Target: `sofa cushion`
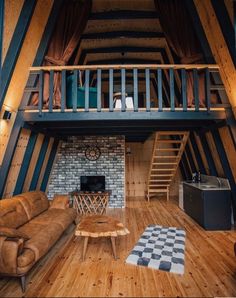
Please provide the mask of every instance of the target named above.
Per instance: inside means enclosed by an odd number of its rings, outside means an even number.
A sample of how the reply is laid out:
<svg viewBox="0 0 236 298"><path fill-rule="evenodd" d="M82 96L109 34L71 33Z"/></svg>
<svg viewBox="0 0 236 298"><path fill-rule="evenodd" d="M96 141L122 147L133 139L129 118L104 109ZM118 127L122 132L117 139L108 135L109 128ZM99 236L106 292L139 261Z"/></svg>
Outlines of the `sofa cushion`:
<svg viewBox="0 0 236 298"><path fill-rule="evenodd" d="M22 232L21 231L17 229L4 227L0 227L0 236L1 236L9 238L23 238L24 240L28 240L30 239L28 235L26 233Z"/></svg>
<svg viewBox="0 0 236 298"><path fill-rule="evenodd" d="M64 209L60 209L52 208L53 209L49 209L33 219L31 222L33 224L38 224L42 225L46 224L49 225L53 223L56 223L61 226L61 228L65 230L75 219L76 217L76 213L75 209L71 208Z"/></svg>
<svg viewBox="0 0 236 298"><path fill-rule="evenodd" d="M52 223L49 225L45 225L43 229L36 234L36 235L26 242L24 247L29 249L33 251L35 256L35 261L39 260L42 256L46 254L48 250L52 247L59 238L63 232L64 231L60 225L56 223Z"/></svg>
<svg viewBox="0 0 236 298"><path fill-rule="evenodd" d="M28 217L26 212L24 208L20 202L18 197L17 196L10 199L6 199L0 200L0 226L3 226L11 228L16 228L28 222Z"/></svg>
<svg viewBox="0 0 236 298"><path fill-rule="evenodd" d="M24 208L29 220L30 220L41 213L49 208L49 202L47 197L44 192L38 191L34 191L30 192L24 193L18 196L17 196L20 202Z"/></svg>

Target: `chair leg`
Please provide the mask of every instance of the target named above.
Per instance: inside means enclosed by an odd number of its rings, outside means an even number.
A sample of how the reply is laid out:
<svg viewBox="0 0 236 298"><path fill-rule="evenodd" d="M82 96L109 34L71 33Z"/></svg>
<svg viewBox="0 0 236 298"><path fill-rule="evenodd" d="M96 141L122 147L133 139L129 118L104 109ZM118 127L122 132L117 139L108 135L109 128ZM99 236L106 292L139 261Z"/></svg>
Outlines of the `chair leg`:
<svg viewBox="0 0 236 298"><path fill-rule="evenodd" d="M22 292L24 293L26 289L26 279L25 275L20 277Z"/></svg>

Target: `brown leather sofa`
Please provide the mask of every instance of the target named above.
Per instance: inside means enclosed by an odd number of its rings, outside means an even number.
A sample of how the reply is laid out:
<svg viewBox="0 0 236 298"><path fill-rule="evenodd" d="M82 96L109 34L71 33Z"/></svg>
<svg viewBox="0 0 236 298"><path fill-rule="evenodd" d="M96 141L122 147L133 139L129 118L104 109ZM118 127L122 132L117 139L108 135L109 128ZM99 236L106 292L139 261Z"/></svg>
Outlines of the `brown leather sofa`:
<svg viewBox="0 0 236 298"><path fill-rule="evenodd" d="M51 206L44 192L34 191L21 194L9 199L0 200L0 275L7 276L15 276L21 278L22 290L25 291L25 275L41 257L45 255L49 249L53 246L63 233L76 218L76 210L69 208L69 200L67 196L55 196Z"/></svg>

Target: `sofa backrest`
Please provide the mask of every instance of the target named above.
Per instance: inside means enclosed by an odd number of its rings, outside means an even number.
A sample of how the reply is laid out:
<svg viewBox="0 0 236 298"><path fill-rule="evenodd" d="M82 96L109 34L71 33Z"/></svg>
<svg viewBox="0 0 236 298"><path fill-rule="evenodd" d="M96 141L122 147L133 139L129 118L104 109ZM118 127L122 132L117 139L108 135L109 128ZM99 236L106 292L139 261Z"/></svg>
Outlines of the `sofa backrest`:
<svg viewBox="0 0 236 298"><path fill-rule="evenodd" d="M26 223L31 219L49 208L49 203L47 197L44 192L37 191L33 191L18 195L9 199L0 200L0 226L3 226L11 228L17 228L22 225Z"/></svg>
<svg viewBox="0 0 236 298"><path fill-rule="evenodd" d="M24 208L20 202L17 198L11 198L9 199L4 199L0 200L0 226L3 226L11 228L16 228L28 222L28 217L26 212Z"/></svg>
<svg viewBox="0 0 236 298"><path fill-rule="evenodd" d="M28 192L18 195L17 197L24 208L29 220L33 218L43 212L49 208L49 202L47 197L44 192L38 191L30 191L32 192Z"/></svg>

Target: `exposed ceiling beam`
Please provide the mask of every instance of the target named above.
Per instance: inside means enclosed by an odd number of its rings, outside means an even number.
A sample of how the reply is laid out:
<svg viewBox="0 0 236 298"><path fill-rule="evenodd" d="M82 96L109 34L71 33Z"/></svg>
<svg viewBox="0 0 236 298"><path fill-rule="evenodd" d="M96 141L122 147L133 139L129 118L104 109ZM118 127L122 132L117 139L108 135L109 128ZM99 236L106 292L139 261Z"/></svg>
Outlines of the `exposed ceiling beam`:
<svg viewBox="0 0 236 298"><path fill-rule="evenodd" d="M236 118L236 94L235 90L236 74L234 63L231 56L223 34L216 16L214 9L210 0L194 0L195 5L202 24L207 38L212 52L216 62L220 66L219 71L227 93L230 102L234 113L234 117Z"/></svg>
<svg viewBox="0 0 236 298"><path fill-rule="evenodd" d="M113 31L109 32L105 32L91 33L87 33L82 35L81 39L105 39L124 38L163 38L165 37L163 33L164 32L149 32L131 31Z"/></svg>
<svg viewBox="0 0 236 298"><path fill-rule="evenodd" d="M158 15L156 11L151 11L131 10L110 10L112 11L99 12L91 13L89 17L89 20L117 20L123 19L121 20L128 19L157 19L158 17Z"/></svg>

